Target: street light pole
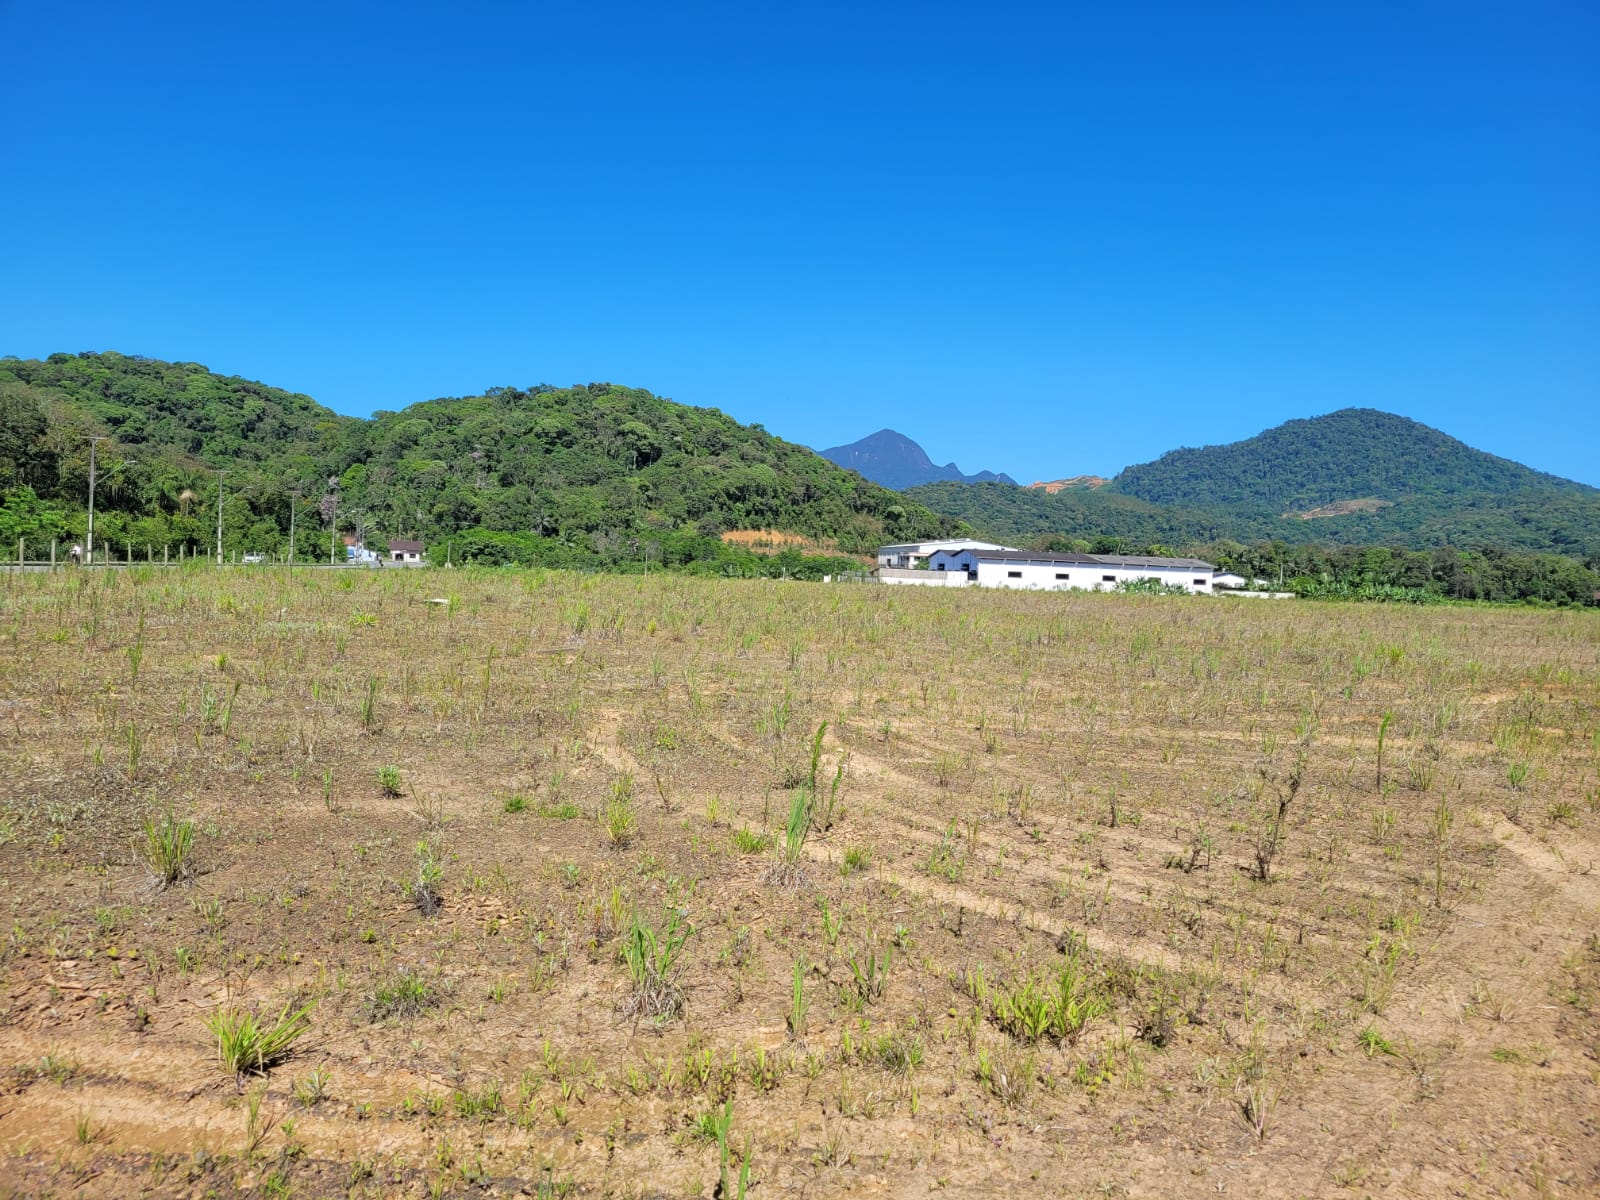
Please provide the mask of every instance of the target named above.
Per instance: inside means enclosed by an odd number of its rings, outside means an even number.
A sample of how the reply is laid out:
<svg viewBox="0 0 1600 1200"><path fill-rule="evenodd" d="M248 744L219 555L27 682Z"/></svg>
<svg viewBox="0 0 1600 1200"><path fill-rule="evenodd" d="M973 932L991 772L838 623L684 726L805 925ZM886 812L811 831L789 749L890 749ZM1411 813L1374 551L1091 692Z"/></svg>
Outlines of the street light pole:
<svg viewBox="0 0 1600 1200"><path fill-rule="evenodd" d="M223 565L223 481L224 471L219 469L218 480L217 530L216 534L217 556L217 565Z"/></svg>

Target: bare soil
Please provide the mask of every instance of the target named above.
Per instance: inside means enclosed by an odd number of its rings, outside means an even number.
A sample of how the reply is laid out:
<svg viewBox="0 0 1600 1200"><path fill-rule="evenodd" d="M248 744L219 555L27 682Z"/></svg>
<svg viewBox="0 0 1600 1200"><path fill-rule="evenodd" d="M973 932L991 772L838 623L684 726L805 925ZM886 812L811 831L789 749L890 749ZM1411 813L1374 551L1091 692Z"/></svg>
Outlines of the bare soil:
<svg viewBox="0 0 1600 1200"><path fill-rule="evenodd" d="M1600 1190L1600 615L1508 609L1221 603L1211 598L1001 593L533 573L135 570L4 576L0 607L0 1194L23 1196L671 1196L719 1194L719 1150L707 1116L730 1113L728 1195L765 1196L1058 1195L1581 1196ZM221 1065L207 1016L310 1004L310 1027L281 1061L238 1075ZM678 1003L652 1018L624 958L641 927L664 940L675 916L687 937L662 979ZM1068 1035L1019 1027L1029 977L1049 990L1072 978L1091 1015ZM195 831L179 880L158 887L144 830L169 819ZM816 820L790 862L780 856L797 792ZM435 914L415 902L430 863ZM797 962L806 1012L793 1020Z"/></svg>

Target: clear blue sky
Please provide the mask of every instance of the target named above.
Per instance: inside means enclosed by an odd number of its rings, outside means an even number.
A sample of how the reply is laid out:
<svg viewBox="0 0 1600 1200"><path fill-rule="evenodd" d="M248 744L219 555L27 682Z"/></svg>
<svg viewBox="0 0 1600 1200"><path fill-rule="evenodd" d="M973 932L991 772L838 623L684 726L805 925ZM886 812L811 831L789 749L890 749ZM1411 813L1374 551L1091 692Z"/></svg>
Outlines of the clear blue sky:
<svg viewBox="0 0 1600 1200"><path fill-rule="evenodd" d="M1115 470L1179 445L1238 439L1290 418L1357 404L1396 411L1533 466L1600 484L1600 4L1573 3L764 5L74 3L1 0L0 354L105 349L187 360L302 392L356 415L499 384L619 381L727 412L818 448L891 426L920 440L936 459L1033 478Z"/></svg>

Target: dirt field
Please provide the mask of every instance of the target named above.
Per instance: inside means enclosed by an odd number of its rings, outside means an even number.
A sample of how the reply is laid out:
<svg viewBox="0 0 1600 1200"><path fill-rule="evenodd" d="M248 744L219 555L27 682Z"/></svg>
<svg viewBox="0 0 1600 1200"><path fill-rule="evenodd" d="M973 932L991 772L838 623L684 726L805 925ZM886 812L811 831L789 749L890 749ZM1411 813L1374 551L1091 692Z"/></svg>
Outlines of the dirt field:
<svg viewBox="0 0 1600 1200"><path fill-rule="evenodd" d="M564 575L195 569L0 577L0 1193L33 1196L653 1196L1014 1195L1581 1196L1600 1186L1600 614L1441 609ZM232 1033L239 1072L220 1062L221 1030L246 1013L286 1024L284 1053L264 1064Z"/></svg>

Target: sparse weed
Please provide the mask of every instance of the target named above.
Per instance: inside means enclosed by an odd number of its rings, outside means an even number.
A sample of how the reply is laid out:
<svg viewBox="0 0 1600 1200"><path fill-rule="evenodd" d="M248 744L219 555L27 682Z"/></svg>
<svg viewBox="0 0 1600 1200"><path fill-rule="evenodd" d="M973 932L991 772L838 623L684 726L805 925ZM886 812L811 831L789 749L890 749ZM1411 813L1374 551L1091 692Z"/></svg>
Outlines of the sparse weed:
<svg viewBox="0 0 1600 1200"><path fill-rule="evenodd" d="M978 1080L994 1097L1007 1107L1018 1107L1026 1101L1035 1083L1038 1073L1037 1054L1031 1050L1021 1050L1008 1045L995 1048L984 1047L978 1050L975 1071Z"/></svg>
<svg viewBox="0 0 1600 1200"><path fill-rule="evenodd" d="M788 1035L795 1040L803 1040L806 1030L806 1020L809 1006L804 989L805 962L798 958L793 965L791 1004L787 1019Z"/></svg>
<svg viewBox="0 0 1600 1200"><path fill-rule="evenodd" d="M294 1082L293 1094L296 1101L306 1108L316 1107L326 1096L327 1087L332 1075L324 1066L317 1066L304 1079Z"/></svg>
<svg viewBox="0 0 1600 1200"><path fill-rule="evenodd" d="M443 866L438 845L430 838L418 842L416 848L417 868L410 886L410 897L414 905L423 916L432 916L437 912L442 902L439 886L443 878Z"/></svg>

